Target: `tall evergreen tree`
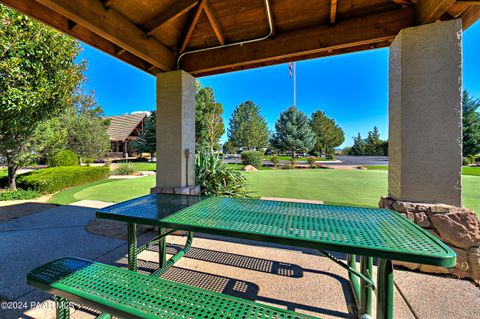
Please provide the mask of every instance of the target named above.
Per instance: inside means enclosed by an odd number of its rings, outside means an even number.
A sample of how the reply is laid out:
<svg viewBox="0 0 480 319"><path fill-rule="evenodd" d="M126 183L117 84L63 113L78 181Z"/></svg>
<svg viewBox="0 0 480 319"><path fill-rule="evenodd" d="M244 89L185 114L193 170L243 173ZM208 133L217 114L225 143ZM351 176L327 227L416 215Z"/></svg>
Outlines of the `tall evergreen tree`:
<svg viewBox="0 0 480 319"><path fill-rule="evenodd" d="M470 155L477 155L480 151L480 115L479 113L480 101L469 96L469 93L464 89L462 102L463 120L463 156Z"/></svg>
<svg viewBox="0 0 480 319"><path fill-rule="evenodd" d="M82 78L83 65L75 62L80 49L78 42L67 36L3 5L0 5L0 153L0 157L8 169L8 179L11 189L16 189L16 172L19 166L26 164L32 154L30 141L38 124L64 111L70 97Z"/></svg>
<svg viewBox="0 0 480 319"><path fill-rule="evenodd" d="M145 119L139 138L131 143L131 145L137 152L142 153L150 153L151 162L153 160L154 154L156 151L156 112L152 111L150 115Z"/></svg>
<svg viewBox="0 0 480 319"><path fill-rule="evenodd" d="M322 154L334 155L336 147L340 146L345 140L344 131L337 125L333 119L327 117L323 111L317 111L312 114L312 118L310 123L312 130L316 136L316 140L315 149Z"/></svg>
<svg viewBox="0 0 480 319"><path fill-rule="evenodd" d="M351 154L351 155L358 156L365 155L365 142L360 133L358 133L357 137L354 137L354 143L350 150Z"/></svg>
<svg viewBox="0 0 480 319"><path fill-rule="evenodd" d="M220 137L224 134L225 130L222 116L224 111L222 105L215 100L213 89L209 87L202 88L199 82L197 82L196 95L195 94L196 102L195 124L196 138L196 147L199 151L203 149L218 150L220 147Z"/></svg>
<svg viewBox="0 0 480 319"><path fill-rule="evenodd" d="M269 131L268 130L266 121L260 112L260 107L251 101L246 101L246 102L239 104L235 109L229 122L228 135L229 140L235 148L245 147L249 149L260 149L268 146Z"/></svg>
<svg viewBox="0 0 480 319"><path fill-rule="evenodd" d="M309 124L308 118L304 113L300 111L294 106L281 113L275 125L275 133L272 139L272 145L280 149L290 150L293 158L297 151L310 151L315 145L315 139L316 137Z"/></svg>
<svg viewBox="0 0 480 319"><path fill-rule="evenodd" d="M385 142L380 139L380 134L377 127L375 126L374 125L373 131L369 131L367 137L365 141L365 155L384 155L384 143Z"/></svg>

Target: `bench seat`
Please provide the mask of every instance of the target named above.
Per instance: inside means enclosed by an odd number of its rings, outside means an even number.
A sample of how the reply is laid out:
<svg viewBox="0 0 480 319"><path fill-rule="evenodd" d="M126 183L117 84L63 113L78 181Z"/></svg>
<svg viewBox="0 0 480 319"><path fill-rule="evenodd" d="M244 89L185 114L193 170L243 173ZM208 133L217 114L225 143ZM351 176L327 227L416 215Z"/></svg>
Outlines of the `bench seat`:
<svg viewBox="0 0 480 319"><path fill-rule="evenodd" d="M31 271L27 277L28 284L55 295L58 301L67 303L71 301L81 305L89 307L120 318L143 318L196 319L223 318L304 319L313 317L257 303L243 299L205 290L112 266L79 258L67 257L50 262ZM68 318L68 312L61 315Z"/></svg>

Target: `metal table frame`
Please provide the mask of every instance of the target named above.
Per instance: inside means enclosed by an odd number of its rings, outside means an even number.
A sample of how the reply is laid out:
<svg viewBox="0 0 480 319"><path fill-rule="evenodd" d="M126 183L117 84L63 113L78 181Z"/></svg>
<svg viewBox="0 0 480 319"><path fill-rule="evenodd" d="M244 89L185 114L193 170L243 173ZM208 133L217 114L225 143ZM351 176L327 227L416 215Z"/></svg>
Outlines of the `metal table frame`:
<svg viewBox="0 0 480 319"><path fill-rule="evenodd" d="M376 293L377 309L376 318L393 318L393 270L392 259L448 267L453 267L456 262L455 253L438 239L410 221L396 213L382 209L371 209L356 207L293 203L244 199L194 197L185 195L152 194L102 209L97 212L97 217L128 222L128 268L133 271L137 270L136 256L153 244L159 244L159 268L151 275L161 275L189 251L192 241L194 232L212 234L315 249L347 270L359 317L367 318L372 316L373 293ZM340 230L350 232L349 227L358 223L351 216L358 218L359 211L366 217L379 215L385 218L376 222L393 234L401 229L391 229L393 224L407 228L410 235L406 247L415 247L422 248L420 244L429 246L423 251L419 251L404 249L393 249L385 243L386 247L378 247L372 244L366 245L355 243L346 244L337 239L320 239L297 235L299 228L290 225L297 222L302 224L320 221L336 225L338 216L349 216L350 220L342 222L338 229L328 229L331 233ZM242 219L242 213L246 215L260 214L271 207L275 208L275 214L279 214L281 221L291 219L279 228L283 235L270 231L251 231L252 225L273 227L258 216L258 220L248 219L248 224ZM166 236L176 230L189 231L184 249L166 260ZM159 226L159 235L145 245L138 247L135 229L136 224ZM347 253L347 263L332 256L327 250ZM372 275L373 257L377 257L377 273L376 284ZM310 212L327 214L320 220ZM231 220L221 214L235 213L230 216ZM170 211L168 203L175 203ZM177 205L176 199L182 201L181 205ZM359 266L356 257L360 256ZM372 239L367 237L369 244ZM368 230L370 225L365 224Z"/></svg>

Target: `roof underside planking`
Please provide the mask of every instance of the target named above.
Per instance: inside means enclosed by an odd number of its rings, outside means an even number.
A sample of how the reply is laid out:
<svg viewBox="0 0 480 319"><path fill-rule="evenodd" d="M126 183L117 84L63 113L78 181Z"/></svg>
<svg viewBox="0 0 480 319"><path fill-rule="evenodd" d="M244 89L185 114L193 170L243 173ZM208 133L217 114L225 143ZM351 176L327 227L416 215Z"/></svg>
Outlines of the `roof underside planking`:
<svg viewBox="0 0 480 319"><path fill-rule="evenodd" d="M196 76L215 74L256 67L388 46L402 28L458 18L462 18L465 29L480 17L480 1L461 0L0 0L5 4L37 19L113 56L154 75L180 68Z"/></svg>

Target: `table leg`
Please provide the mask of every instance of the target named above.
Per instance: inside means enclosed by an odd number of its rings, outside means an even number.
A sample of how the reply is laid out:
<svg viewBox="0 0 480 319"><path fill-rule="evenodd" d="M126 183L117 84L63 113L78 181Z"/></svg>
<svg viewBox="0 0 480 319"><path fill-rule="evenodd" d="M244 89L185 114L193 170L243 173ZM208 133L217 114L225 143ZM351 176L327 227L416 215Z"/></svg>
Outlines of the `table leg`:
<svg viewBox="0 0 480 319"><path fill-rule="evenodd" d="M379 258L378 260L377 273L377 319L389 319L393 318L393 286L394 282L392 261L391 260Z"/></svg>
<svg viewBox="0 0 480 319"><path fill-rule="evenodd" d="M56 310L56 319L69 319L70 309L69 304L69 300L66 299L61 297L55 296Z"/></svg>
<svg viewBox="0 0 480 319"><path fill-rule="evenodd" d="M136 228L136 224L130 223L128 223L128 269L132 271L137 271L137 245Z"/></svg>
<svg viewBox="0 0 480 319"><path fill-rule="evenodd" d="M366 315L371 316L372 312L372 288L368 286L364 279L360 279L360 315ZM360 270L363 275L372 280L373 257L361 256L360 263L361 263Z"/></svg>
<svg viewBox="0 0 480 319"><path fill-rule="evenodd" d="M163 237L158 241L159 261L159 269L162 269L166 264L166 237L167 236ZM161 236L165 234L168 230L168 229L160 227L159 228L159 235Z"/></svg>

